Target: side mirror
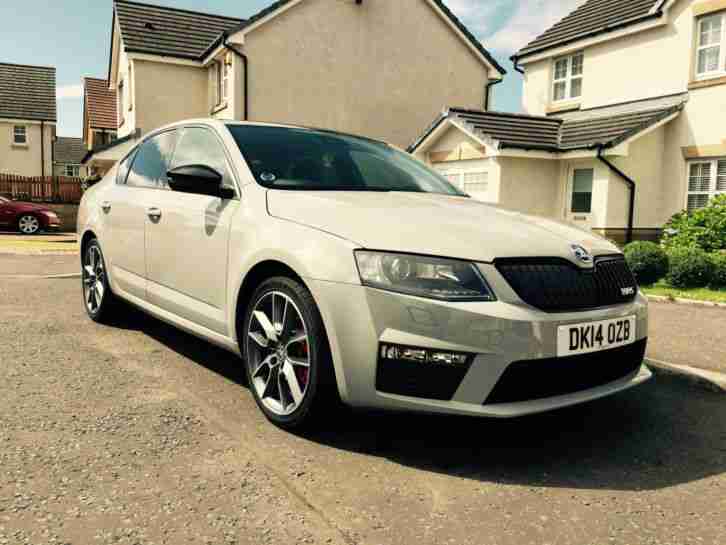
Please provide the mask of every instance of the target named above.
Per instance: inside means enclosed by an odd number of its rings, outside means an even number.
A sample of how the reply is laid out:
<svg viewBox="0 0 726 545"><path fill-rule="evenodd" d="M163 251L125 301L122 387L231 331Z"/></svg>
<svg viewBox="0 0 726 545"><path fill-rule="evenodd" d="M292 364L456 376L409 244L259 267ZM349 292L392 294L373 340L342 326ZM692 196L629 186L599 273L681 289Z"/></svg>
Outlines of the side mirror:
<svg viewBox="0 0 726 545"><path fill-rule="evenodd" d="M224 198L232 198L234 195L234 191L227 187L222 186L223 177L221 173L215 169L206 165L196 164L194 165L186 165L177 167L167 172L168 183L173 191L206 195Z"/></svg>

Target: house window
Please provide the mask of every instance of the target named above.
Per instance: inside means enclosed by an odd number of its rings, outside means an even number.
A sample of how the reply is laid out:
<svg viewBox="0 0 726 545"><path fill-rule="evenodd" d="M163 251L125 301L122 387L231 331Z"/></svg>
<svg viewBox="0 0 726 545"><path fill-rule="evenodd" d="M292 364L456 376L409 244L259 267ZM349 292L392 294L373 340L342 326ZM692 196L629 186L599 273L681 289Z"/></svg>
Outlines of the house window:
<svg viewBox="0 0 726 545"><path fill-rule="evenodd" d="M128 90L129 95L128 100L128 109L129 111L133 110L133 89L134 85L133 74L132 72L133 68L129 62L128 71L128 79L129 83Z"/></svg>
<svg viewBox="0 0 726 545"><path fill-rule="evenodd" d="M124 115L124 83L125 82L121 81L118 86L118 106L119 126L123 125L125 120Z"/></svg>
<svg viewBox="0 0 726 545"><path fill-rule="evenodd" d="M696 73L697 77L706 77L714 75L723 74L726 70L726 46L725 41L726 29L726 12L713 15L709 15L698 20L697 44L696 59Z"/></svg>
<svg viewBox="0 0 726 545"><path fill-rule="evenodd" d="M226 62L222 62L221 67L222 76L221 83L221 96L224 103L228 98L228 89L230 74L230 65Z"/></svg>
<svg viewBox="0 0 726 545"><path fill-rule="evenodd" d="M64 175L68 177L79 177L80 175L80 166L78 165L72 165L68 164L64 166Z"/></svg>
<svg viewBox="0 0 726 545"><path fill-rule="evenodd" d="M476 199L483 200L488 200L489 178L487 170L481 167L471 166L435 165L436 170L453 185Z"/></svg>
<svg viewBox="0 0 726 545"><path fill-rule="evenodd" d="M575 169L573 177L572 199L571 206L571 212L577 214L589 214L592 210L592 200L594 176L594 169Z"/></svg>
<svg viewBox="0 0 726 545"><path fill-rule="evenodd" d="M574 55L557 59L554 61L553 94L553 101L557 102L562 101L580 98L582 96L583 82L584 53L581 52Z"/></svg>
<svg viewBox="0 0 726 545"><path fill-rule="evenodd" d="M726 193L726 158L704 161L690 162L689 167L688 192L686 206L689 213L707 205L709 201L717 195Z"/></svg>
<svg viewBox="0 0 726 545"><path fill-rule="evenodd" d="M27 145L27 128L22 125L15 125L13 131L13 143L16 145Z"/></svg>

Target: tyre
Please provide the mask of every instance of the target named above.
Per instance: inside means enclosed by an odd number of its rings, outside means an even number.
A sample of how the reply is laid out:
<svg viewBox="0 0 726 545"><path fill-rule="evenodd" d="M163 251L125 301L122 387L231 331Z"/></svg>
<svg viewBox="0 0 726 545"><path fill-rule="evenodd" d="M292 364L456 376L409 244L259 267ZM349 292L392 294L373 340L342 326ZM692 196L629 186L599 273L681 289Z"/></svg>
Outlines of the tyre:
<svg viewBox="0 0 726 545"><path fill-rule="evenodd" d="M84 307L89 317L94 321L100 323L109 323L115 311L119 307L118 302L109 285L106 266L102 251L98 240L94 239L87 244L82 255L82 283Z"/></svg>
<svg viewBox="0 0 726 545"><path fill-rule="evenodd" d="M18 220L18 230L21 234L28 235L32 235L36 234L41 231L41 227L40 220L35 216L31 214L26 214L21 216Z"/></svg>
<svg viewBox="0 0 726 545"><path fill-rule="evenodd" d="M319 422L324 409L337 400L337 391L328 341L319 311L311 294L302 284L288 277L277 277L266 280L258 287L245 310L242 333L240 340L249 386L257 404L268 419L279 427L290 430L308 428Z"/></svg>

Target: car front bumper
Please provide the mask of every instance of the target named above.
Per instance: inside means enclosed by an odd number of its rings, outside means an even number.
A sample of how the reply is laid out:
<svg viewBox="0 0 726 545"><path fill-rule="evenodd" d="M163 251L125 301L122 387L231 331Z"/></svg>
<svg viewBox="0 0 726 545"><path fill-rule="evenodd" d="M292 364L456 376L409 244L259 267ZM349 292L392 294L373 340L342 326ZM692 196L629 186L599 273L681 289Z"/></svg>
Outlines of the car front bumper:
<svg viewBox="0 0 726 545"><path fill-rule="evenodd" d="M500 285L495 291L504 293L504 298L494 302L451 303L425 299L354 285L308 280L308 284L319 305L328 334L340 392L344 401L354 407L498 417L512 417L542 412L603 397L645 382L652 376L640 357L625 373L597 384L555 395L489 404L487 400L515 361L531 365L559 363L566 359L577 365L618 365L619 352L615 351L596 358L576 356L579 360L557 357L557 327L562 325L632 316L636 317L636 344L643 347L647 341L648 321L647 300L640 294L629 304L581 312L547 313L524 304ZM383 390L378 372L380 343L473 354L474 358L451 395L404 395ZM414 363L409 370L415 382L417 369ZM534 366L536 377L548 376ZM528 381L526 372L518 375L523 382Z"/></svg>

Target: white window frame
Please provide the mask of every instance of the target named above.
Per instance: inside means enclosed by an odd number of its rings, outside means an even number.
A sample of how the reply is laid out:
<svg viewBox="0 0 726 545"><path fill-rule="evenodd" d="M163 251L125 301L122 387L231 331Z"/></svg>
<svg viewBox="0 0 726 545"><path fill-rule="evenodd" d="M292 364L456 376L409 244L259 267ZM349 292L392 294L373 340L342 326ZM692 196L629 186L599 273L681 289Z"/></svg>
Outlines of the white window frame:
<svg viewBox="0 0 726 545"><path fill-rule="evenodd" d="M452 163L435 163L433 166L436 171L447 179L450 183L463 192L467 193L467 177L470 177L483 174L486 178L486 182L470 182L471 185L484 185L486 189L477 190L478 193L485 193L489 191L491 186L490 168L487 166L457 165L455 161Z"/></svg>
<svg viewBox="0 0 726 545"><path fill-rule="evenodd" d="M125 87L124 80L121 80L118 85L117 93L118 97L118 118L119 127L123 126L125 122L125 111L124 107L125 103L124 96Z"/></svg>
<svg viewBox="0 0 726 545"><path fill-rule="evenodd" d="M225 59L221 63L221 76L220 80L221 84L221 102L224 103L228 100L229 94L230 65Z"/></svg>
<svg viewBox="0 0 726 545"><path fill-rule="evenodd" d="M705 15L699 18L696 25L695 48L694 71L696 79L705 79L722 76L726 75L726 11ZM717 18L721 20L721 33L720 40L716 43L712 43L705 45L701 45L702 28L705 22L712 20ZM699 60L701 52L714 47L720 47L718 65L716 69L699 72Z"/></svg>
<svg viewBox="0 0 726 545"><path fill-rule="evenodd" d="M28 146L28 133L27 126L23 125L13 125L13 130L12 141L13 145L18 146ZM18 136L22 134L22 141L18 141Z"/></svg>
<svg viewBox="0 0 726 545"><path fill-rule="evenodd" d="M695 195L707 195L707 203L719 194L726 194L726 157L720 157L711 159L699 159L689 161L687 165L686 178L686 192L684 209L688 211L688 204L690 196ZM695 191L690 191L690 184L692 176L692 167L696 165L704 165L706 164L710 165L710 178L707 190ZM722 176L719 176L719 165L721 165Z"/></svg>
<svg viewBox="0 0 726 545"><path fill-rule="evenodd" d="M584 65L585 59L583 50L571 55L554 59L552 67L552 103L560 103L581 100L583 94L584 84ZM572 85L575 80L580 80L580 92L578 96L572 97ZM564 77L558 77L557 68L560 62L566 62L566 70ZM556 89L558 85L564 83L565 87L565 93L563 98L556 98ZM574 59L581 58L581 71L577 74L573 74Z"/></svg>
<svg viewBox="0 0 726 545"><path fill-rule="evenodd" d="M80 165L69 164L65 164L64 167L64 176L69 177L80 177ZM69 172L69 168L70 170L70 175Z"/></svg>

